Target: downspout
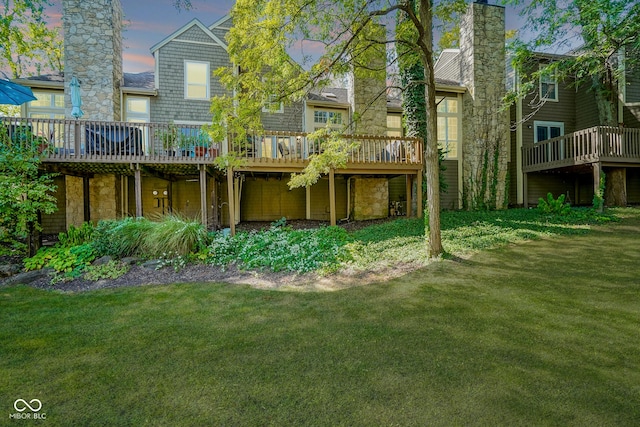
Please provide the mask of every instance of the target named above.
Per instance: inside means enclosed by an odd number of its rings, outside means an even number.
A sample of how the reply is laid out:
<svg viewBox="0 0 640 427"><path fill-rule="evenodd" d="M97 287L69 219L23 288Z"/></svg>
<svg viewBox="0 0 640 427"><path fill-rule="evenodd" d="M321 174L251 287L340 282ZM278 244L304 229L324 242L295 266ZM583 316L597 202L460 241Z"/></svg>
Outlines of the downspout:
<svg viewBox="0 0 640 427"><path fill-rule="evenodd" d="M350 218L350 184L352 177L350 176L347 180L347 191L346 208L347 214L346 218L341 219L338 221L343 222L345 221L348 222Z"/></svg>

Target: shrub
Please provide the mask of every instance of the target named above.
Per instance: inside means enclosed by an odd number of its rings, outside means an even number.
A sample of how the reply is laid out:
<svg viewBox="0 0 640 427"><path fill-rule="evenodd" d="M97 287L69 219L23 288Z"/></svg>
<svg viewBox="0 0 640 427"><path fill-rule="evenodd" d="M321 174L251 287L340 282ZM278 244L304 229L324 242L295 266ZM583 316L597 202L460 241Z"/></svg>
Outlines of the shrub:
<svg viewBox="0 0 640 427"><path fill-rule="evenodd" d="M161 221L154 223L146 232L145 238L141 245L144 254L153 257L160 257L169 254L177 256L175 257L185 256L198 250L200 246L205 246L207 241L207 231L201 223L194 220L190 220L174 214L163 216Z"/></svg>
<svg viewBox="0 0 640 427"><path fill-rule="evenodd" d="M345 247L350 238L347 232L339 227L322 227L318 229L306 230L292 230L286 227L273 225L269 229L259 232L239 233L232 237L219 233L209 247L210 254L208 262L213 264L225 266L236 262L241 269L269 268L273 271L285 271L307 272L336 265L348 256Z"/></svg>
<svg viewBox="0 0 640 427"><path fill-rule="evenodd" d="M552 193L547 193L547 199L539 198L538 210L546 214L550 214L567 215L571 210L570 204L564 202L565 198L565 194L561 194L557 199L554 199Z"/></svg>
<svg viewBox="0 0 640 427"><path fill-rule="evenodd" d="M108 255L117 258L136 255L142 255L141 248L148 233L149 229L153 227L153 223L147 219L143 218L133 218L129 217L121 220L105 220L101 221L97 224L93 238L93 245L98 255L101 256Z"/></svg>
<svg viewBox="0 0 640 427"><path fill-rule="evenodd" d="M131 266L118 261L112 260L107 263L100 265L91 265L85 268L85 279L95 281L103 279L116 279L122 276L128 272Z"/></svg>
<svg viewBox="0 0 640 427"><path fill-rule="evenodd" d="M94 226L90 223L84 222L80 227L76 227L72 225L70 225L66 233L59 233L58 238L58 244L67 247L76 246L91 242L94 231Z"/></svg>

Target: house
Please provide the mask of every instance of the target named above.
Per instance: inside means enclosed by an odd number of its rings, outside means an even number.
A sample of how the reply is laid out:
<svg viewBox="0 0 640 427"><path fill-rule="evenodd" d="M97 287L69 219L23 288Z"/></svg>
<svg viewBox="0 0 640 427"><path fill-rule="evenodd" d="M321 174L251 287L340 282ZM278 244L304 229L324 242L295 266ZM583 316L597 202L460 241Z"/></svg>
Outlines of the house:
<svg viewBox="0 0 640 427"><path fill-rule="evenodd" d="M212 166L215 157L230 150L230 140L212 141L200 131L203 124L211 123L210 98L225 91L211 71L230 64L224 37L232 25L228 15L208 26L195 18L150 48L155 60L154 72L132 74L123 72L120 37L122 14L118 0L64 0L64 23L67 28L73 23L75 36L65 40L65 76L39 76L18 81L32 87L38 100L23 106L22 115L36 133L46 137L51 146L43 164L47 171L58 172L58 212L43 218L45 232L57 232L86 221L133 216L152 216L173 212L201 219L209 228L234 227L240 221L272 221L280 218L321 220L334 223L342 219L382 218L392 214L421 215L422 198L423 142L403 135L401 100L391 97L362 112L370 104L370 94L386 89L351 78L346 88L325 88L292 105L275 105L262 111L264 135L254 135L248 143L244 164L223 172ZM568 169L556 170L556 159L529 156L529 149L559 142L534 141L534 134L556 136L557 129L549 123L561 116L550 108L562 106L575 118L566 121L560 136L595 124L576 112L583 102L558 85L559 101L539 109L533 117L521 121L527 100L510 114L501 107L507 81L504 47L504 7L475 3L470 4L461 29L461 49L443 51L435 65L438 112L438 142L445 152L447 192L441 194L441 207L451 210L482 205L495 208L533 203L548 190L560 195L570 186L583 204L588 197L589 177L567 178ZM301 172L317 147L305 135L326 125L338 127L350 121L355 111L363 115L359 127L349 136L360 142L344 169L333 170L312 187L290 190L287 185L291 173ZM84 116L79 120L71 119L70 79L75 76L81 81ZM628 87L624 122L632 124L638 114L634 80ZM634 168L627 173L629 201L635 200L637 175ZM110 10L109 19L93 20L95 8ZM553 160L548 169L544 160ZM199 153L201 144L208 148Z"/></svg>
<svg viewBox="0 0 640 427"><path fill-rule="evenodd" d="M511 152L516 156L511 164L510 175L511 200L515 204L527 206L537 204L538 199L550 192L557 198L562 193L572 205L591 205L595 193L599 191L601 176L606 175L606 187L604 197L606 205L640 204L640 73L627 70L619 84L620 95L616 106L618 126L604 126L599 116L595 93L583 85L577 88L572 80L560 81L553 75L539 78L537 88L523 99L519 100L511 111L512 132L511 137ZM558 55L538 54L531 67L540 67L563 58ZM510 83L513 87L519 83L518 76L510 72Z"/></svg>

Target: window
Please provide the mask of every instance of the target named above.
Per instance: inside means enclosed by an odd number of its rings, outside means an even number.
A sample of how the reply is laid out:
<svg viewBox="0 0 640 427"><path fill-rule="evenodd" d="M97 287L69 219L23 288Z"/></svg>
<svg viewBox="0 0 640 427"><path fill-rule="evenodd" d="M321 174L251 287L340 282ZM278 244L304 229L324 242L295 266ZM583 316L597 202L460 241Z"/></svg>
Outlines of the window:
<svg viewBox="0 0 640 427"><path fill-rule="evenodd" d="M564 123L559 122L534 121L534 141L535 143L554 138L559 136L564 135Z"/></svg>
<svg viewBox="0 0 640 427"><path fill-rule="evenodd" d="M459 107L457 98L444 98L437 104L437 126L438 146L444 153L446 159L458 158L459 130Z"/></svg>
<svg viewBox="0 0 640 427"><path fill-rule="evenodd" d="M545 99L551 101L558 101L558 89L556 76L554 72L550 74L542 74L540 77L540 98ZM541 69L544 68L541 64Z"/></svg>
<svg viewBox="0 0 640 427"><path fill-rule="evenodd" d="M262 110L263 112L272 113L283 113L284 111L283 103L278 99L277 95L269 95Z"/></svg>
<svg viewBox="0 0 640 427"><path fill-rule="evenodd" d="M126 121L131 122L150 122L149 102L149 98L143 97L132 97L130 96L126 98L125 115Z"/></svg>
<svg viewBox="0 0 640 427"><path fill-rule="evenodd" d="M319 110L314 110L314 123L325 124L333 124L338 125L342 124L342 113L338 112Z"/></svg>
<svg viewBox="0 0 640 427"><path fill-rule="evenodd" d="M45 92L34 90L33 92L37 99L28 103L28 116L34 118L46 118L65 119L65 110L64 93L60 92Z"/></svg>
<svg viewBox="0 0 640 427"><path fill-rule="evenodd" d="M386 131L387 136L403 137L402 120L400 115L387 115L387 133Z"/></svg>
<svg viewBox="0 0 640 427"><path fill-rule="evenodd" d="M209 100L210 96L210 88L209 84L210 80L209 63L207 62L185 61L184 71L185 77L185 99L202 100Z"/></svg>

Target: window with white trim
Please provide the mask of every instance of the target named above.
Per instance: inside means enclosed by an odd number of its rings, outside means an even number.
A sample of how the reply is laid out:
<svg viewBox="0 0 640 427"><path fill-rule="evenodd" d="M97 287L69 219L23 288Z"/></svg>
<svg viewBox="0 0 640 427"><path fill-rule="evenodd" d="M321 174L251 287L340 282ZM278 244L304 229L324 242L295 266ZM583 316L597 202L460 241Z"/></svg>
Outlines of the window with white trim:
<svg viewBox="0 0 640 427"><path fill-rule="evenodd" d="M325 124L338 125L342 124L342 112L329 111L323 110L314 110L314 123L319 124Z"/></svg>
<svg viewBox="0 0 640 427"><path fill-rule="evenodd" d="M557 78L555 72L549 74L542 74L540 77L540 98L550 101L558 101L558 91ZM540 68L544 68L544 66L540 64Z"/></svg>
<svg viewBox="0 0 640 427"><path fill-rule="evenodd" d="M445 159L454 159L458 157L459 133L459 125L460 121L459 112L459 103L458 98L450 98L448 97L441 100L437 106L437 128L438 146L444 153Z"/></svg>
<svg viewBox="0 0 640 427"><path fill-rule="evenodd" d="M402 119L400 114L388 114L387 117L387 130L386 132L387 136L401 137L403 136Z"/></svg>
<svg viewBox="0 0 640 427"><path fill-rule="evenodd" d="M535 143L558 137L564 134L564 123L562 122L538 121L534 121L534 141Z"/></svg>
<svg viewBox="0 0 640 427"><path fill-rule="evenodd" d="M279 100L277 95L269 95L262 109L263 112L270 113L284 113L284 108L283 103Z"/></svg>
<svg viewBox="0 0 640 427"><path fill-rule="evenodd" d="M125 120L129 122L150 122L150 106L149 108L150 101L148 97L139 97L127 96L125 106Z"/></svg>
<svg viewBox="0 0 640 427"><path fill-rule="evenodd" d="M184 84L184 95L185 99L198 100L210 100L210 78L209 63L200 61L184 61L184 75L185 79Z"/></svg>

